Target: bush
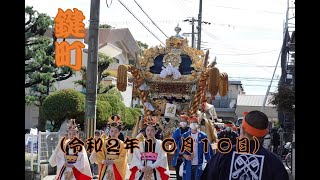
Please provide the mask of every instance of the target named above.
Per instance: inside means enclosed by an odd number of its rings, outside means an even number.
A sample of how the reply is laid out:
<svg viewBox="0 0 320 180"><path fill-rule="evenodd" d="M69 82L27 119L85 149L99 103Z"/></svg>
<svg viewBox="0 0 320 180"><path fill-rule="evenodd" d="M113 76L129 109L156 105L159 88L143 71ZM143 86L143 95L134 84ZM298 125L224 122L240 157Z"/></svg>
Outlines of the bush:
<svg viewBox="0 0 320 180"><path fill-rule="evenodd" d="M124 122L125 128L126 129L132 129L134 125L136 119L137 119L142 115L141 110L142 109L136 108L130 108L126 107L125 110L122 120Z"/></svg>
<svg viewBox="0 0 320 180"><path fill-rule="evenodd" d="M97 98L97 99L102 101L106 101L110 104L112 108L112 111L115 115L115 113L120 114L122 113L120 112L124 111L124 108L125 106L123 102L122 103L120 99L117 95L111 94L99 94Z"/></svg>
<svg viewBox="0 0 320 180"><path fill-rule="evenodd" d="M130 110L130 108L125 108L125 110L122 116L122 120L124 124L126 130L127 129L131 129L133 127L134 121L134 117Z"/></svg>
<svg viewBox="0 0 320 180"><path fill-rule="evenodd" d="M60 90L55 92L51 94L44 100L42 108L43 112L43 114L47 120L53 121L54 123L54 128L56 129L60 127L64 120L74 118L78 124L83 124L83 116L85 109L85 97L82 93L77 91L73 89L63 89L65 90Z"/></svg>
<svg viewBox="0 0 320 180"><path fill-rule="evenodd" d="M102 129L102 127L105 127L108 121L108 118L111 117L112 113L112 108L109 102L105 101L97 100L97 110L96 115L97 119L96 124L97 129Z"/></svg>

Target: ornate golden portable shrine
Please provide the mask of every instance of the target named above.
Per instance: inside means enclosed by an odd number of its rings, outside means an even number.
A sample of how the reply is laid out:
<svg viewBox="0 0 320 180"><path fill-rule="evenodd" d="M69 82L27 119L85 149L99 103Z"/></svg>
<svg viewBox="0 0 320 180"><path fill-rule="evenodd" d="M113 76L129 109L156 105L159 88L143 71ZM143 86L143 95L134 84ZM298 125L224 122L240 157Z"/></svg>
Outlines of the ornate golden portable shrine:
<svg viewBox="0 0 320 180"><path fill-rule="evenodd" d="M198 110L202 110L202 104L206 102L206 93L209 92L213 97L219 92L220 96L225 96L228 92L228 75L225 73L220 73L218 68L215 67L215 63L208 64L209 50L205 52L188 46L188 40L179 35L181 28L175 27L176 35L171 37L166 40L166 48L160 45L145 50L143 56L139 58L135 65L120 65L118 69L117 88L121 91L125 91L127 84L127 72L130 72L134 78L134 88L138 93L143 105L144 112L144 116L158 116L160 120L160 126L163 130L164 137L170 137L178 125L178 118L177 114L184 113L189 115L196 114Z"/></svg>

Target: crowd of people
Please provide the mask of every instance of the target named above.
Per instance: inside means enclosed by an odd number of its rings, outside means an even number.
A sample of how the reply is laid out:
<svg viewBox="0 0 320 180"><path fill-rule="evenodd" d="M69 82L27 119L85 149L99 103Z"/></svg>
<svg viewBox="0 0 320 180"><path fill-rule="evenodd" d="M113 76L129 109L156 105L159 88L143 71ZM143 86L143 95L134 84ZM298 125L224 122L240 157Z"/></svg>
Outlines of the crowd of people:
<svg viewBox="0 0 320 180"><path fill-rule="evenodd" d="M205 179L216 180L235 179L244 180L248 179L271 180L289 180L288 174L280 158L265 145L265 141L275 139L270 137L268 129L268 119L266 115L259 111L251 111L245 115L240 127L235 127L232 122L225 122L223 127L215 126L213 120L211 123L215 128L215 142L208 142L204 122L195 115L189 116L182 114L179 115L179 126L172 134L175 143L171 165L175 168L177 180L196 180ZM123 125L120 115L114 115L109 119L107 131L95 131L95 138L97 143L100 138L102 148L88 153L84 146L76 151L70 144L74 139L79 136L79 131L74 119L70 121L68 131L68 136L60 141L49 160L51 166L57 166L57 180L91 180L92 178L102 180L125 180L127 176L131 180L167 180L170 178L168 157L168 153L163 146L163 138L162 131L159 127L158 118L154 116L143 117L143 124L136 138L138 148L134 148L132 152L126 148L125 138L121 132ZM222 152L214 150L213 144L224 138L229 139L232 145L228 152ZM238 147L239 139L248 139L247 151L244 151ZM228 147L222 146L218 148L226 149ZM129 168L130 175L126 175Z"/></svg>

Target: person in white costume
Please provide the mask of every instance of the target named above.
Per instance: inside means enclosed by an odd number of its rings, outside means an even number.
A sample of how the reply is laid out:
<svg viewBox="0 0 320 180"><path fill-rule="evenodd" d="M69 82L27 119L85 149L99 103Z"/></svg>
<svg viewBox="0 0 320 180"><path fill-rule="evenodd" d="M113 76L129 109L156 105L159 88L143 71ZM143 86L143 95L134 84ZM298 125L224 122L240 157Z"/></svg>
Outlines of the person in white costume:
<svg viewBox="0 0 320 180"><path fill-rule="evenodd" d="M157 123L158 121L156 116L149 116L144 119L144 124L146 127L146 133L147 139L144 139L138 143L139 148L135 148L133 151L132 161L129 167L131 172L129 180L169 180L169 171L167 157L167 153L163 149L161 145L163 140L156 139L155 136L157 128ZM152 140L152 144L151 141L149 141Z"/></svg>
<svg viewBox="0 0 320 180"><path fill-rule="evenodd" d="M49 160L49 164L53 167L57 166L57 170L58 172L56 180L92 180L92 175L90 165L85 147L80 143L79 139L79 131L74 119L70 119L68 126L68 137L63 137L59 142ZM79 148L72 148L72 146L76 146Z"/></svg>

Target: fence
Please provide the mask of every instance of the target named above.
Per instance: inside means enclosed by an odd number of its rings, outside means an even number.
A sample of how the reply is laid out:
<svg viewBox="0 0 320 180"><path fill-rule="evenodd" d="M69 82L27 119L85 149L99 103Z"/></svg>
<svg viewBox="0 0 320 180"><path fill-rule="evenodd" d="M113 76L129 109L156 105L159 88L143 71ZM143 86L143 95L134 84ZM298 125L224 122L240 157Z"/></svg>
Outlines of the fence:
<svg viewBox="0 0 320 180"><path fill-rule="evenodd" d="M26 134L25 137L25 169L27 170L34 171L40 173L40 165L48 163L49 159L54 151L56 146L58 145L59 141L62 137L67 135L67 133L65 132L41 132L39 131L37 135L30 134ZM132 131L122 131L124 137L131 136ZM83 139L83 132L80 132L79 137L81 139Z"/></svg>
<svg viewBox="0 0 320 180"><path fill-rule="evenodd" d="M48 163L48 161L60 139L62 136L66 136L66 133L54 132L41 132L39 131L37 135L30 134L26 134L25 137L25 169L26 169L40 173L40 164L44 163Z"/></svg>
<svg viewBox="0 0 320 180"><path fill-rule="evenodd" d="M30 134L26 134L25 137L25 169L33 171L35 169L37 169L38 173L40 168L39 168L36 166L38 161L37 157L38 153L38 145L37 138L38 140L38 135Z"/></svg>

